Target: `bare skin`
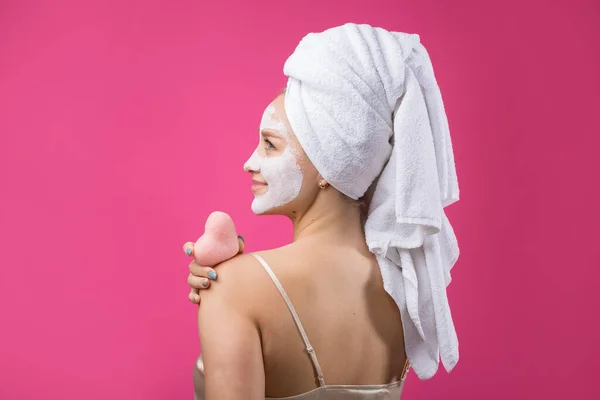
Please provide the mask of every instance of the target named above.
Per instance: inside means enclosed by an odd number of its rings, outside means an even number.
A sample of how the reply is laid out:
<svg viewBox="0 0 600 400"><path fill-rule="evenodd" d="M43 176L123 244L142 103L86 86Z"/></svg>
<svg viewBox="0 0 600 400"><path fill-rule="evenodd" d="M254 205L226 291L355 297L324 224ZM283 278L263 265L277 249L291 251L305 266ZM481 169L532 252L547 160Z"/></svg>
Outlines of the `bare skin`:
<svg viewBox="0 0 600 400"><path fill-rule="evenodd" d="M369 252L364 236L359 208L343 200L337 191L330 187L320 189L318 183L323 180L305 155L301 154L298 162L304 174L303 187L297 199L268 213L287 215L294 222L294 241L291 245L258 253L270 264L287 292L302 322L320 363L327 384L357 385L390 383L400 379L405 361L402 321L393 299L385 292L375 256ZM299 333L281 295L261 265L250 255L242 254L220 264L217 269L219 276L211 285L211 290L200 290L201 305L198 315L200 336L206 373L206 399L259 399L290 396L309 391L319 386L315 373ZM270 132L265 156L274 156L288 145L300 147L294 136L289 144L277 138L277 132ZM190 267L193 283L203 282L210 269L200 269ZM286 124L283 96L279 96L273 103ZM249 171L255 181L262 179L259 171Z"/></svg>

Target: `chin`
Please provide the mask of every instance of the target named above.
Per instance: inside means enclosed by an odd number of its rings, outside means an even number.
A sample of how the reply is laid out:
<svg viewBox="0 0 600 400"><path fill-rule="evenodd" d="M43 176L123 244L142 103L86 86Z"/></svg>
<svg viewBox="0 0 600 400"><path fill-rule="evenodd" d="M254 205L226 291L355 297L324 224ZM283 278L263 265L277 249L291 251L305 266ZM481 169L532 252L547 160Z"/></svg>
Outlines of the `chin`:
<svg viewBox="0 0 600 400"><path fill-rule="evenodd" d="M277 215L281 213L276 212L276 209L258 210L257 210L253 207L251 207L252 211L255 215Z"/></svg>
<svg viewBox="0 0 600 400"><path fill-rule="evenodd" d="M252 212L256 215L281 215L286 214L282 211L283 206L278 206L267 208L261 205L256 205L254 202L251 207Z"/></svg>
<svg viewBox="0 0 600 400"><path fill-rule="evenodd" d="M290 216L292 212L294 200L289 201L284 204L276 205L274 204L281 203L268 197L262 197L264 196L268 196L268 193L261 195L256 195L251 207L252 212L257 215L279 215Z"/></svg>

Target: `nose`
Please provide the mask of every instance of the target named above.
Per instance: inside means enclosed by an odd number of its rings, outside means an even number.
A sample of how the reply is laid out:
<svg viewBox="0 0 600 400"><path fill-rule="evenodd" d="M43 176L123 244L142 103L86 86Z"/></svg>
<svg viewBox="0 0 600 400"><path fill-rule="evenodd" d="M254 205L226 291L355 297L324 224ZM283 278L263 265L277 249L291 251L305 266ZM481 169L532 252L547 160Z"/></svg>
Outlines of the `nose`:
<svg viewBox="0 0 600 400"><path fill-rule="evenodd" d="M246 162L244 165L244 171L249 172L260 172L261 168L261 158L258 154L257 151L254 151L251 156Z"/></svg>

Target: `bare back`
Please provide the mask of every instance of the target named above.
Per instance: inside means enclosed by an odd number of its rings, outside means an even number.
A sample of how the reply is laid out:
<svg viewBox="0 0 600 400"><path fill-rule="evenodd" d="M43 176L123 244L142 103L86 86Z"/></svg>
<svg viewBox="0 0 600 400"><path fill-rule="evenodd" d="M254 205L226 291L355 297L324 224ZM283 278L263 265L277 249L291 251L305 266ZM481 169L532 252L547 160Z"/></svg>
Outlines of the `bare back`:
<svg viewBox="0 0 600 400"><path fill-rule="evenodd" d="M318 238L309 238L278 249L259 253L271 267L279 279L295 308L318 358L328 385L362 385L391 383L400 380L406 360L404 348L402 324L399 311L393 300L384 290L380 273L375 257L365 249L343 243L325 246ZM265 271L261 272L259 285L262 305L258 317L260 329L265 373L266 394L270 397L282 397L310 391L318 386L315 372L293 319L281 295Z"/></svg>

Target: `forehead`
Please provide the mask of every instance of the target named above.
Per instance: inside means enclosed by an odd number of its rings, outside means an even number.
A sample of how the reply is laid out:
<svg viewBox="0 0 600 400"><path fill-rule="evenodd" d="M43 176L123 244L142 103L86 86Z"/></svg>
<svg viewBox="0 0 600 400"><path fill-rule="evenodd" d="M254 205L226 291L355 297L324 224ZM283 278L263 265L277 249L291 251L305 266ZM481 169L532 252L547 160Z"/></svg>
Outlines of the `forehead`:
<svg viewBox="0 0 600 400"><path fill-rule="evenodd" d="M267 124L273 122L285 122L285 113L280 109L281 105L274 101L267 106L263 113L261 120L261 129L263 124Z"/></svg>
<svg viewBox="0 0 600 400"><path fill-rule="evenodd" d="M279 96L272 103L268 104L262 115L259 131L263 132L266 130L271 131L280 135L289 141L293 135L291 135L290 128L285 114L283 96Z"/></svg>
<svg viewBox="0 0 600 400"><path fill-rule="evenodd" d="M280 119L276 108L274 104L270 103L266 108L263 113L261 120L261 128L263 124L264 124L274 120L276 121Z"/></svg>
<svg viewBox="0 0 600 400"><path fill-rule="evenodd" d="M282 94L280 94L268 105L265 111L265 114L270 114L273 118L278 119L282 121L287 121L287 116L285 108L285 96Z"/></svg>

